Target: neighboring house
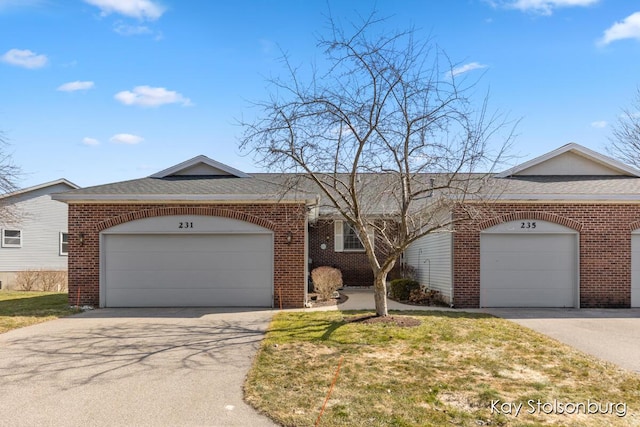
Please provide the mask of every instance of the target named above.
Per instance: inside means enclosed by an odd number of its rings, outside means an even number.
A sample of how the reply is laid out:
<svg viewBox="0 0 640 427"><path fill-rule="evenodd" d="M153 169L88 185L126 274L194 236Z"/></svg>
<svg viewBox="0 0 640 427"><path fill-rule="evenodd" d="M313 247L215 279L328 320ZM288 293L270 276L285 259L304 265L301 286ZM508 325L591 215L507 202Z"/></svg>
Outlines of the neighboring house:
<svg viewBox="0 0 640 427"><path fill-rule="evenodd" d="M492 183L498 190L490 203L475 202L483 214L473 222L461 222L446 230L426 236L413 244L405 253L405 261L416 268L421 282L431 288L439 290L455 307L469 308L474 307L640 307L640 171L581 146L572 143L494 176ZM460 207L452 213L454 218L463 216Z"/></svg>
<svg viewBox="0 0 640 427"><path fill-rule="evenodd" d="M75 190L53 197L69 204L69 296L83 304L98 306L263 306L302 307L307 297L307 280L310 269L324 264L341 268L347 285L371 285L372 275L357 235L329 209L324 209L317 191L284 191L286 174L246 174L201 155L146 178ZM462 212L471 206L478 215L473 221L465 220L416 241L406 250L403 262L414 267L421 284L438 291L455 307L506 306L531 307L639 307L640 299L640 171L576 144L571 144L490 178L491 200L470 199L447 214L455 220L462 219Z"/></svg>
<svg viewBox="0 0 640 427"><path fill-rule="evenodd" d="M64 179L54 181L23 189L6 195L0 198L0 204L3 210L0 234L0 282L3 289L14 288L16 276L20 271L39 270L67 270L68 248L67 205L58 201L52 200L51 194L63 192L79 188L78 186Z"/></svg>

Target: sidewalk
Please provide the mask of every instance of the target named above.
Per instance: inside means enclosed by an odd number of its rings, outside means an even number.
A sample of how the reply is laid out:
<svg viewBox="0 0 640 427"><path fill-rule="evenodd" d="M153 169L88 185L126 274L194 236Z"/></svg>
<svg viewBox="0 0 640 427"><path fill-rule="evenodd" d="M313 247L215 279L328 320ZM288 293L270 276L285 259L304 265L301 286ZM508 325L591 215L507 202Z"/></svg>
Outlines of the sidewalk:
<svg viewBox="0 0 640 427"><path fill-rule="evenodd" d="M338 292L348 297L347 301L341 304L337 305L318 307L314 307L304 310L315 311L324 311L339 310L343 311L352 310L375 310L375 305L373 287L346 287ZM387 298L389 311L396 310L431 311L454 311L454 309L446 307L428 306L411 305L399 303Z"/></svg>

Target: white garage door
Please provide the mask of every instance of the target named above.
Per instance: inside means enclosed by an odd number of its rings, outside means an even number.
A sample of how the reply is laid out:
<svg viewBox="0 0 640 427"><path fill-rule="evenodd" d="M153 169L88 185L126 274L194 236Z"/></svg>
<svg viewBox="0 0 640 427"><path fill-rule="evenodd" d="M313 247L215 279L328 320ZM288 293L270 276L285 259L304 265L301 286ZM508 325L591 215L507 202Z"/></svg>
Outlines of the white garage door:
<svg viewBox="0 0 640 427"><path fill-rule="evenodd" d="M631 274L631 307L640 307L640 230L635 230L632 235L631 242L632 247Z"/></svg>
<svg viewBox="0 0 640 427"><path fill-rule="evenodd" d="M497 225L482 232L480 240L481 255L480 300L481 307L577 307L578 269L578 243L577 232L568 228L548 222L535 220L520 220Z"/></svg>
<svg viewBox="0 0 640 427"><path fill-rule="evenodd" d="M102 306L111 307L214 306L250 306L271 307L273 300L273 239L271 233L250 233L255 226L251 224L242 225L243 233L208 232L212 227L202 227L211 220L207 217L177 221L189 225L187 232L160 234L149 232L149 220L133 225L127 223L127 229L140 229L145 232L120 234L117 229L104 234L102 241ZM215 229L225 225L237 225L241 221L218 219ZM166 217L160 222L169 222L172 227L174 222Z"/></svg>

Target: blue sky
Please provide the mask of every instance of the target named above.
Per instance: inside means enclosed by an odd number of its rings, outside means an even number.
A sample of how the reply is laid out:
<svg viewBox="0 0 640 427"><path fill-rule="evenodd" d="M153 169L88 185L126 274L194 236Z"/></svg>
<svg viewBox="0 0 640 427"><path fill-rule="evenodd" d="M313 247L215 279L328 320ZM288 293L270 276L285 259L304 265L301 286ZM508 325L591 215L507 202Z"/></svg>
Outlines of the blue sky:
<svg viewBox="0 0 640 427"><path fill-rule="evenodd" d="M235 121L252 116L251 101L265 100L270 95L266 77L285 75L279 57L285 50L293 62L304 65L321 58L315 39L325 32L328 7L335 18L344 23L370 13L374 5L390 29L416 28L420 37L432 37L469 78L481 78L480 89L490 88L490 108L507 112L512 119L520 119L513 151L521 162L573 141L603 153L621 109L630 106L640 81L640 2L628 0L385 0L372 1L278 0L190 1L168 0L0 0L0 125L15 163L24 170L19 185L25 187L64 177L83 187L146 176L200 154L247 172L258 171L251 157L238 152L238 139L242 131Z"/></svg>

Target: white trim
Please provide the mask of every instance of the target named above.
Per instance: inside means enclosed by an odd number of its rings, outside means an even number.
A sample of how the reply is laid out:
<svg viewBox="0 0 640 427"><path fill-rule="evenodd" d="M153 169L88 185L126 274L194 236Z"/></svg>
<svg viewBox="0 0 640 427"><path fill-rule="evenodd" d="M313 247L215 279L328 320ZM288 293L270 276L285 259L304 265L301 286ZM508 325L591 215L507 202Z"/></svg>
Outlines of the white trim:
<svg viewBox="0 0 640 427"><path fill-rule="evenodd" d="M367 251L364 247L364 243L362 248L354 249L349 249L344 247L344 226L347 221L335 219L334 222L334 252L357 253L363 253ZM375 248L375 230L371 231L373 232L368 233L368 238L374 248Z"/></svg>
<svg viewBox="0 0 640 427"><path fill-rule="evenodd" d="M6 248L22 248L23 233L21 229L4 229L3 227L1 234L1 247ZM17 231L20 235L16 237L10 237L8 238L13 239L18 238L20 243L16 244L7 244L5 240L7 237L5 233L8 231Z"/></svg>
<svg viewBox="0 0 640 427"><path fill-rule="evenodd" d="M171 175L175 175L176 173L201 163L223 171L231 175L241 178L248 178L250 175L229 166L216 161L204 155L200 155L193 158L158 172L150 176L152 178L164 178Z"/></svg>
<svg viewBox="0 0 640 427"><path fill-rule="evenodd" d="M59 235L59 255L62 256L68 256L69 234L68 232L60 232ZM67 237L67 243L66 241L67 248L67 252L63 251L63 241L63 236L66 235Z"/></svg>
<svg viewBox="0 0 640 427"><path fill-rule="evenodd" d="M498 178L503 178L515 175L525 170L542 163L552 158L568 152L572 152L580 155L588 159L629 176L640 177L640 171L619 161L594 151L575 143L569 143L557 149L542 155L495 175Z"/></svg>

